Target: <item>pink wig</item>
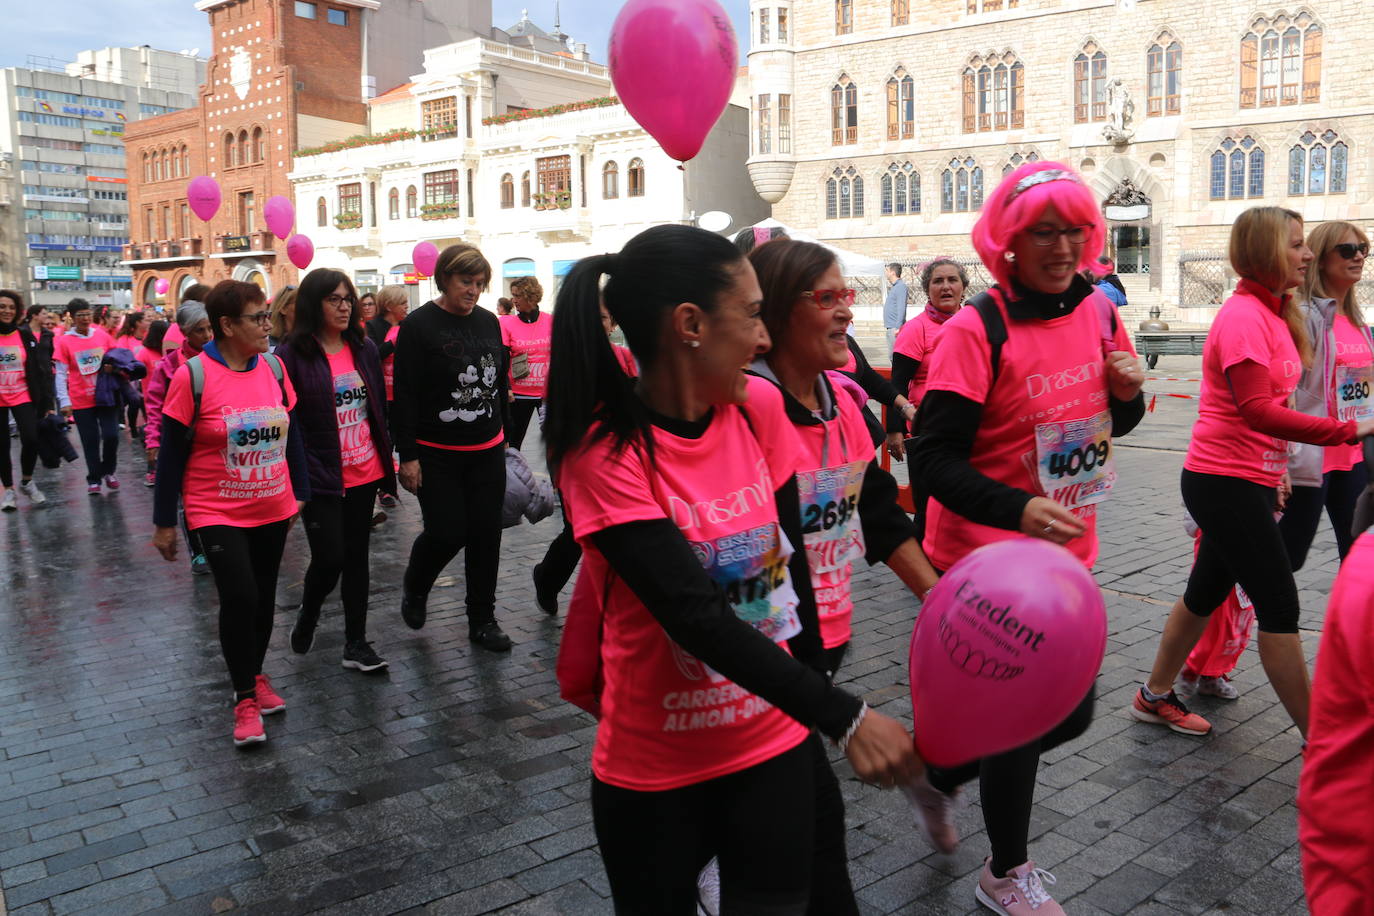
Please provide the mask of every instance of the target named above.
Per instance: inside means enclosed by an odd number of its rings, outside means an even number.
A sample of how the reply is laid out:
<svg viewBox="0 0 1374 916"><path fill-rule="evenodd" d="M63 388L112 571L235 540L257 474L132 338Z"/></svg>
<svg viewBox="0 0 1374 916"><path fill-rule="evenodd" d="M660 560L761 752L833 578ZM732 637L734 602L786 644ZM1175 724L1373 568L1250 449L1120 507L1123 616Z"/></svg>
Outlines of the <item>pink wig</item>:
<svg viewBox="0 0 1374 916"><path fill-rule="evenodd" d="M1105 238L1105 224L1097 201L1080 176L1066 165L1054 162L1038 161L1023 164L1008 175L986 199L981 214L972 232L972 242L984 264L999 285L1008 289L1014 270L1006 257L1015 236L1041 221L1047 208L1051 205L1068 225L1089 225L1088 238L1082 247L1079 270L1087 269L1100 276L1108 272L1097 260L1103 249Z"/></svg>

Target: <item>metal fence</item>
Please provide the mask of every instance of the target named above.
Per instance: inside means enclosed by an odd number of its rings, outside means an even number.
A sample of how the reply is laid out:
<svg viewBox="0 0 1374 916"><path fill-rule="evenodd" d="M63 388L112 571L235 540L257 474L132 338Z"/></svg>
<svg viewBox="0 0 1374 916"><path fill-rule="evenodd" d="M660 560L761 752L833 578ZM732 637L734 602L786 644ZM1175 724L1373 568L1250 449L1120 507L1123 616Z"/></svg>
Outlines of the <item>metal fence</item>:
<svg viewBox="0 0 1374 916"><path fill-rule="evenodd" d="M856 306L881 306L884 302L887 285L885 277L863 276L846 277L846 285L856 290ZM973 255L951 255L947 258L962 266L969 280L966 292L966 300L990 287L993 281L980 259ZM924 294L920 287L920 275L922 268L934 258L927 258L917 261L902 262L902 278L908 286L909 304L924 305Z"/></svg>
<svg viewBox="0 0 1374 916"><path fill-rule="evenodd" d="M1179 260L1179 307L1184 308L1220 307L1234 284L1234 277L1225 254L1219 252L1200 251L1181 253Z"/></svg>

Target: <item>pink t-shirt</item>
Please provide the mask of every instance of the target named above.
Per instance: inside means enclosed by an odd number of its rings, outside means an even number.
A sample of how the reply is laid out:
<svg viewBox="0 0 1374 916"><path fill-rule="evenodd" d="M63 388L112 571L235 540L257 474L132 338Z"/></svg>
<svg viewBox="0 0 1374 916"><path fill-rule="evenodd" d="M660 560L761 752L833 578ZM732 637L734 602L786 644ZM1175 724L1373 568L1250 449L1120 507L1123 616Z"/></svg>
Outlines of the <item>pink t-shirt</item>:
<svg viewBox="0 0 1374 916"><path fill-rule="evenodd" d="M975 308L962 309L943 325L939 345L931 357L927 391L945 390L983 404L982 420L976 434L969 463L985 476L1032 494L1049 497L1068 507L1086 528L1085 534L1068 542L1067 547L1089 568L1097 556L1096 504L1107 498L1116 478L1112 449L1109 393L1105 372L1106 329L1101 328L1101 312L1092 298L1104 295L1095 291L1067 316L1050 320L1010 321L999 301L1008 329L995 386L991 379L991 355L982 320ZM975 524L931 499L924 546L934 566L945 570L977 547L1021 536L1019 532ZM1134 354L1129 337L1119 323L1111 347Z"/></svg>
<svg viewBox="0 0 1374 916"><path fill-rule="evenodd" d="M1337 314L1333 324L1335 356L1330 400L1332 416L1341 421L1369 419L1374 416L1374 355L1371 351L1369 332L1357 327L1344 314ZM1363 460L1362 444L1326 446L1324 450L1323 472L1351 470Z"/></svg>
<svg viewBox="0 0 1374 916"><path fill-rule="evenodd" d="M205 370L204 388L182 487L182 496L189 528L218 525L246 528L260 526L290 518L297 510L286 461L289 412L297 398L288 376L284 380L287 402L284 406L282 388L265 359L259 355L253 370L235 372L205 354L200 358ZM188 426L195 412L189 370L184 362L173 375L162 414Z"/></svg>
<svg viewBox="0 0 1374 916"><path fill-rule="evenodd" d="M1307 902L1312 914L1368 914L1374 893L1374 782L1370 777L1370 761L1374 759L1374 531L1359 537L1346 559L1332 589L1314 670L1310 706L1310 723L1298 793L1299 837Z"/></svg>
<svg viewBox="0 0 1374 916"><path fill-rule="evenodd" d="M1204 345L1203 366L1198 415L1183 467L1194 472L1239 478L1267 487L1276 487L1287 468L1288 442L1253 429L1242 418L1226 376L1226 370L1248 360L1269 368L1272 399L1276 405L1287 406L1302 374L1302 363L1287 326L1278 314L1279 300L1257 284L1244 279L1216 315Z"/></svg>
<svg viewBox="0 0 1374 916"><path fill-rule="evenodd" d="M503 343L510 348L512 359L523 352L528 355L529 374L520 379L512 379L511 390L518 397L541 398L545 396L551 343L552 316L542 311L535 322L527 323L515 314L500 317Z"/></svg>
<svg viewBox="0 0 1374 916"><path fill-rule="evenodd" d="M846 363L837 370L845 373L853 373L857 368L857 359L852 349L848 349Z"/></svg>
<svg viewBox="0 0 1374 916"><path fill-rule="evenodd" d="M338 352L327 356L333 382L333 394L341 451L343 484L346 489L370 483L381 478L383 471L372 436L368 418L368 399L371 395L359 372L350 347L346 345Z"/></svg>
<svg viewBox="0 0 1374 916"><path fill-rule="evenodd" d="M936 347L939 337L947 322L937 323L926 310L903 325L893 345L894 354L899 353L919 362L919 367L906 392L902 392L913 405L918 405L926 389L929 372L929 360Z"/></svg>
<svg viewBox="0 0 1374 916"><path fill-rule="evenodd" d="M381 361L385 390L386 399L388 403L394 400L394 350ZM394 344L399 334L400 325L392 325L383 339Z"/></svg>
<svg viewBox="0 0 1374 916"><path fill-rule="evenodd" d="M94 400L97 378L105 352L114 346L114 341L104 329L92 324L90 337L82 337L70 331L57 339L54 357L65 363L67 368L66 382L72 409L87 409L95 406Z"/></svg>
<svg viewBox="0 0 1374 916"><path fill-rule="evenodd" d="M170 323L162 344L164 354L173 350L180 346L185 339L184 335L180 328L178 323L173 319Z"/></svg>
<svg viewBox="0 0 1374 916"><path fill-rule="evenodd" d="M637 365L630 350L626 347L613 343L612 348L615 356L625 374L633 378L638 378L638 372Z"/></svg>
<svg viewBox="0 0 1374 916"><path fill-rule="evenodd" d="M137 354L141 348L142 342L139 338L129 335L124 335L115 338L115 346L127 349L133 354Z"/></svg>
<svg viewBox="0 0 1374 916"><path fill-rule="evenodd" d="M140 343L139 347L134 351L136 359L145 366L146 374L142 384L146 385L149 378L150 379L157 364L163 357L162 353L153 351L144 346Z"/></svg>
<svg viewBox="0 0 1374 916"><path fill-rule="evenodd" d="M841 391L835 391L836 417L817 425L795 425L801 448L797 478L802 518L802 532L817 606L822 642L827 650L850 641L853 606L851 591L852 563L865 555L865 542L857 508L865 471L874 453L865 421L854 399Z"/></svg>
<svg viewBox="0 0 1374 916"><path fill-rule="evenodd" d="M25 373L27 353L18 329L0 336L0 406L11 407L30 402Z"/></svg>
<svg viewBox="0 0 1374 916"><path fill-rule="evenodd" d="M749 380L748 422L738 406L717 406L706 432L699 439L684 439L655 428L653 466L639 448L629 447L617 454L608 439L584 446L565 459L558 477L575 533L585 552L581 576L592 576L599 593L610 582L604 606L601 651L604 685L592 766L597 778L612 785L649 792L677 788L742 770L789 750L805 739L809 730L761 698L735 685L677 646L596 549L592 536L603 529L635 521L672 519L712 579L723 587L738 615L780 644L799 630L795 594L787 567L788 547L778 522L774 493L797 469L798 445L793 427L786 419L778 390L764 379Z"/></svg>

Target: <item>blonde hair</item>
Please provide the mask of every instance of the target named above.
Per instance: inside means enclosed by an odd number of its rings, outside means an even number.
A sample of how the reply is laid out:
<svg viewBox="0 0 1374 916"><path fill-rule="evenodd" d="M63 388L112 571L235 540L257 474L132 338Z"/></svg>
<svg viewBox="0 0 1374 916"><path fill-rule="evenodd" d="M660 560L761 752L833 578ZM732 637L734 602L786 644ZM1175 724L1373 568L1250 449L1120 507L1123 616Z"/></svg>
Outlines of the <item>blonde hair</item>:
<svg viewBox="0 0 1374 916"><path fill-rule="evenodd" d="M408 304L409 300L408 290L402 285L389 285L381 288L375 295L378 310L378 314L384 315L392 305Z"/></svg>
<svg viewBox="0 0 1374 916"><path fill-rule="evenodd" d="M524 276L511 281L511 293L520 295L532 304L538 306L542 300L543 292L542 284L533 276Z"/></svg>
<svg viewBox="0 0 1374 916"><path fill-rule="evenodd" d="M1353 232L1360 243L1368 244L1369 240L1365 232L1355 224L1343 221L1329 221L1319 225L1309 234L1307 242L1314 254L1314 269L1309 269L1302 287L1302 297L1306 302L1318 298L1332 298L1327 294L1321 270L1322 261L1349 232ZM1357 326L1364 327L1365 322L1355 294L1355 287L1351 286L1337 305L1340 313Z"/></svg>
<svg viewBox="0 0 1374 916"><path fill-rule="evenodd" d="M445 283L449 277L456 274L462 275L481 276L481 289L486 290L492 275L492 269L489 262L476 247L465 243L458 243L447 247L439 254L434 271L434 280L442 293L445 287Z"/></svg>
<svg viewBox="0 0 1374 916"><path fill-rule="evenodd" d="M293 286L285 289L275 297L271 305L270 332L271 336L279 341L284 339L291 329L286 326L283 313L287 307L295 303L298 292L297 288Z"/></svg>
<svg viewBox="0 0 1374 916"><path fill-rule="evenodd" d="M1245 209L1233 224L1229 245L1229 257L1232 267L1238 275L1272 290L1285 279L1287 272L1289 221L1296 221L1301 229L1304 221L1300 213L1273 205ZM1302 313L1291 297L1284 300L1281 296L1280 316L1285 322L1305 368L1310 368L1314 358L1314 349L1308 337Z"/></svg>

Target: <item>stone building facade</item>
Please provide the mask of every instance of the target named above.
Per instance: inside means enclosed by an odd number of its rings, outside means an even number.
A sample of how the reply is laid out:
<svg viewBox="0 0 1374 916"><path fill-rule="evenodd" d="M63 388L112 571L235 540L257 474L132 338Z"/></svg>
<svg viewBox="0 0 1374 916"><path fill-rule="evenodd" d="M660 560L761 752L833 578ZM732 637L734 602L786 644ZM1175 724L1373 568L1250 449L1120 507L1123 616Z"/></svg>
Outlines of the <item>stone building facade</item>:
<svg viewBox="0 0 1374 916"><path fill-rule="evenodd" d="M1030 157L1067 162L1081 170L1103 203L1109 224L1109 250L1130 293L1133 315L1159 304L1168 320L1207 324L1226 287L1224 256L1230 225L1241 211L1257 204L1279 204L1301 212L1310 223L1336 218L1374 225L1374 109L1368 106L1363 77L1374 43L1366 8L1349 0L1219 0L1206 4L1173 0L750 0L751 177L776 218L829 242L889 260L914 264L940 254L973 256L968 237L985 197L1009 168Z"/></svg>

